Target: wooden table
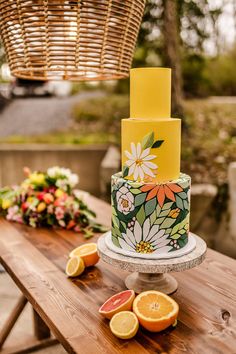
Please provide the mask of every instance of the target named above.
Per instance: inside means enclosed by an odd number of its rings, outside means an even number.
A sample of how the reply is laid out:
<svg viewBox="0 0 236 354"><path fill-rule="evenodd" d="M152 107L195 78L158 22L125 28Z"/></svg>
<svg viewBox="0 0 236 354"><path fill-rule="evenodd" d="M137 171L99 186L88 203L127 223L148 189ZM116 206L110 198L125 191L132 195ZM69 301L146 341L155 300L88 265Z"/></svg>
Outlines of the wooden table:
<svg viewBox="0 0 236 354"><path fill-rule="evenodd" d="M219 354L236 353L236 261L212 250L208 250L207 257L203 264L191 270L175 274L180 286L173 297L180 305L180 313L177 327L168 329L162 333L149 333L144 330L140 329L135 339L125 341L115 338L109 330L108 322L99 315L98 308L107 298L115 293L125 289L124 280L126 273L113 268L101 261L93 268L87 269L81 277L73 280L67 278L64 271L69 251L85 241L83 237L70 231L36 229L8 222L0 218L0 261L21 291L24 296L19 302L0 336L0 340L6 335L24 304L25 298L31 303L35 311L35 326L37 338L42 339L45 344L49 339L49 329L66 350L71 353L93 354L98 353L124 353L137 354L154 353ZM97 213L99 221L106 225L110 224L110 205L93 197L89 197L89 204ZM21 348L17 348L15 352L22 352Z"/></svg>

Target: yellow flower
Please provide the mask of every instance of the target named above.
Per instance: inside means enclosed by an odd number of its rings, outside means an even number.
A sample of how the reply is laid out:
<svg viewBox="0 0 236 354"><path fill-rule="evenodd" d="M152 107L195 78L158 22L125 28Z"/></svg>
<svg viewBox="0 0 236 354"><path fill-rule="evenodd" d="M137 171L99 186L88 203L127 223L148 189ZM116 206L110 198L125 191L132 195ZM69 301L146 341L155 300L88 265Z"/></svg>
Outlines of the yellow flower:
<svg viewBox="0 0 236 354"><path fill-rule="evenodd" d="M168 215L169 217L173 218L177 218L180 212L180 209L178 208L171 210Z"/></svg>
<svg viewBox="0 0 236 354"><path fill-rule="evenodd" d="M45 184L45 175L43 173L39 173L35 172L29 175L29 179L31 182L32 183L38 184L41 185Z"/></svg>
<svg viewBox="0 0 236 354"><path fill-rule="evenodd" d="M40 202L37 207L37 212L39 212L39 213L45 210L46 206L47 205L43 202Z"/></svg>
<svg viewBox="0 0 236 354"><path fill-rule="evenodd" d="M12 204L11 200L7 199L3 199L2 202L2 209L4 209L4 210L9 208Z"/></svg>
<svg viewBox="0 0 236 354"><path fill-rule="evenodd" d="M55 192L55 196L58 198L59 198L64 195L64 191L58 188Z"/></svg>
<svg viewBox="0 0 236 354"><path fill-rule="evenodd" d="M32 197L28 197L26 201L30 204L34 202L32 201L36 200Z"/></svg>

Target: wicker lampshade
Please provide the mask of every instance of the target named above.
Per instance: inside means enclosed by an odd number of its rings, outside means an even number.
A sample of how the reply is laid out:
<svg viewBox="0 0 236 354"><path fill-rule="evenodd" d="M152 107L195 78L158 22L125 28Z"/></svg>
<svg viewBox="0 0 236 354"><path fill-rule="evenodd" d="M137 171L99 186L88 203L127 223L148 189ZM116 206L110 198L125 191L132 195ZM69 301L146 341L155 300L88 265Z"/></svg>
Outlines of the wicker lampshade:
<svg viewBox="0 0 236 354"><path fill-rule="evenodd" d="M138 33L145 5L145 0L0 0L0 29L3 42L12 74L17 77L21 78L43 80L55 79L78 80L101 80L122 78L128 76Z"/></svg>

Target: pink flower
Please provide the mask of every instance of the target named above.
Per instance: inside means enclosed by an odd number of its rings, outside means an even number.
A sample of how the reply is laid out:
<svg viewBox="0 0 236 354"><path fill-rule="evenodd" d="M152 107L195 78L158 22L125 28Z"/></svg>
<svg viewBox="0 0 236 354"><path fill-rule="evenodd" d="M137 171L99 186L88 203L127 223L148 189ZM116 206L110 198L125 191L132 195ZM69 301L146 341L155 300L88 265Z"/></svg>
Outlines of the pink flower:
<svg viewBox="0 0 236 354"><path fill-rule="evenodd" d="M79 225L78 225L74 227L74 231L77 232L81 232L81 229Z"/></svg>
<svg viewBox="0 0 236 354"><path fill-rule="evenodd" d="M19 214L15 215L15 216L13 220L19 223L23 224L23 220L21 215Z"/></svg>
<svg viewBox="0 0 236 354"><path fill-rule="evenodd" d="M11 207L8 210L7 217L6 215L7 220L15 221L19 223L23 223L22 215L21 214L18 206L16 205Z"/></svg>
<svg viewBox="0 0 236 354"><path fill-rule="evenodd" d="M9 220L14 220L15 215L18 213L19 209L20 208L16 205L14 206L13 206L9 208L8 207L8 212L6 217L8 221Z"/></svg>
<svg viewBox="0 0 236 354"><path fill-rule="evenodd" d="M58 221L59 220L60 220L64 218L64 209L60 207L56 207L55 211L55 215Z"/></svg>
<svg viewBox="0 0 236 354"><path fill-rule="evenodd" d="M47 211L49 214L53 214L54 210L54 208L52 204L51 204L47 207Z"/></svg>

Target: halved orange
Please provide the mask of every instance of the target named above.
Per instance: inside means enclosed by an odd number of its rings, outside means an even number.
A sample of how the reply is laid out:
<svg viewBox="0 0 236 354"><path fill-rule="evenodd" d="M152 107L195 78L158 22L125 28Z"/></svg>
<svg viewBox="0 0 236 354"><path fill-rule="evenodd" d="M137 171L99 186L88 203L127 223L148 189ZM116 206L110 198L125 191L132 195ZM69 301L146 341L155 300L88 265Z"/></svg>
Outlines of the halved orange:
<svg viewBox="0 0 236 354"><path fill-rule="evenodd" d="M117 313L123 311L128 311L132 309L132 305L135 297L135 294L133 290L126 290L121 292L114 295L107 300L106 300L104 304L100 307L99 312L101 314L106 318L110 319Z"/></svg>
<svg viewBox="0 0 236 354"><path fill-rule="evenodd" d="M110 322L110 328L113 334L117 337L123 339L128 339L133 338L136 334L138 330L139 326L139 324L138 320L136 316L133 312L129 311L121 311L113 316Z"/></svg>
<svg viewBox="0 0 236 354"><path fill-rule="evenodd" d="M135 299L133 303L133 311L137 316L141 325L146 329L152 332L157 332L161 331L174 324L177 318L179 310L179 306L172 298L165 294L157 291L146 291L139 294Z"/></svg>
<svg viewBox="0 0 236 354"><path fill-rule="evenodd" d="M79 256L83 259L85 266L86 267L95 265L99 260L99 258L97 250L97 244L95 243L86 243L74 249L69 255L69 257L78 256Z"/></svg>

